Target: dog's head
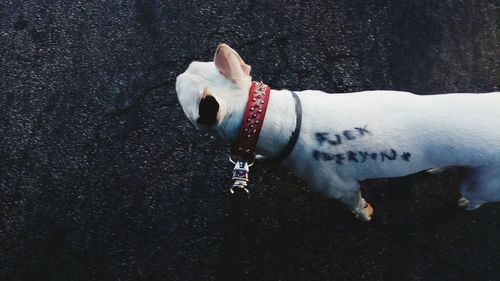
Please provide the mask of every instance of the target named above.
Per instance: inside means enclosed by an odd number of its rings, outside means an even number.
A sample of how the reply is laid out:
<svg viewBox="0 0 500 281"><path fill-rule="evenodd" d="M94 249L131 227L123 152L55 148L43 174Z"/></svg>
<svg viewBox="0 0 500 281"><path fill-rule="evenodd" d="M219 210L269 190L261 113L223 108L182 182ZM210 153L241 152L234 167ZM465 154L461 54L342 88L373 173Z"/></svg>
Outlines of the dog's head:
<svg viewBox="0 0 500 281"><path fill-rule="evenodd" d="M220 44L216 50L213 62L192 62L186 71L178 76L176 82L176 89L178 98L184 112L190 121L198 128L211 128L218 129L227 125L229 117L234 117L240 121L244 114L241 109L244 109L251 83L250 71L251 67L242 60L238 53L226 44Z"/></svg>

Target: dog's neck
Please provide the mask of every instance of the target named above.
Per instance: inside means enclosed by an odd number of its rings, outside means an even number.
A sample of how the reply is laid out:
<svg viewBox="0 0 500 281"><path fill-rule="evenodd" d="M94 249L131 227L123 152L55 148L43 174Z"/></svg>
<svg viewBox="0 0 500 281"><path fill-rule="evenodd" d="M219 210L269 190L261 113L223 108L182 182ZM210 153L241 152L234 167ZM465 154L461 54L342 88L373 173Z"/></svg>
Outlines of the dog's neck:
<svg viewBox="0 0 500 281"><path fill-rule="evenodd" d="M287 144L296 126L295 117L295 101L290 91L286 90L271 90L271 95L266 115L256 148L256 152L261 155L272 158L277 156ZM234 103L232 107L228 108L224 118L217 129L220 135L229 142L234 142L239 132L244 115L248 98L249 87L245 95L240 95L241 99Z"/></svg>

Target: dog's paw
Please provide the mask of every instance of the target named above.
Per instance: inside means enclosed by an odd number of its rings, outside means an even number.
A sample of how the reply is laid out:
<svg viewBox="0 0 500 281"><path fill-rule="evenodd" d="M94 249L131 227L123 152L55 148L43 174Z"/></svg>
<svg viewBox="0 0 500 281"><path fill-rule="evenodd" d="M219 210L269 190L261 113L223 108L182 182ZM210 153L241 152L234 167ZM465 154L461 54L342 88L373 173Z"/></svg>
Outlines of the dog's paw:
<svg viewBox="0 0 500 281"><path fill-rule="evenodd" d="M265 156L257 154L255 157L255 160L258 162L263 162L267 160L267 158Z"/></svg>
<svg viewBox="0 0 500 281"><path fill-rule="evenodd" d="M446 168L448 167L440 167L436 168L432 168L425 171L427 173L431 174L435 174L440 173L448 169Z"/></svg>
<svg viewBox="0 0 500 281"><path fill-rule="evenodd" d="M458 199L457 206L464 209L468 211L472 211L477 209L483 204L475 203L471 202L470 200L463 196L462 196Z"/></svg>
<svg viewBox="0 0 500 281"><path fill-rule="evenodd" d="M462 196L458 199L457 205L461 208L465 208L469 205L470 201L466 198Z"/></svg>
<svg viewBox="0 0 500 281"><path fill-rule="evenodd" d="M463 208L468 211L472 211L477 209L485 202L474 202L470 200L463 196L461 196L458 200L458 207Z"/></svg>
<svg viewBox="0 0 500 281"><path fill-rule="evenodd" d="M374 211L372 206L367 202L365 200L365 204L362 210L361 211L356 213L355 216L357 218L367 222L368 221L370 221Z"/></svg>

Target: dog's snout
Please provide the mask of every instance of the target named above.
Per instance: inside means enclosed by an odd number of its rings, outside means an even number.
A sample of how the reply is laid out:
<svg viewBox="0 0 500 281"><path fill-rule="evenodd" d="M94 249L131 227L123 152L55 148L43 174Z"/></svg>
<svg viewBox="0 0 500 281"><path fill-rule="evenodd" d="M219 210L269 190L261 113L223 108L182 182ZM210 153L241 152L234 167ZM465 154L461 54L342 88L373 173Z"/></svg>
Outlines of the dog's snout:
<svg viewBox="0 0 500 281"><path fill-rule="evenodd" d="M198 124L206 126L212 126L216 124L217 122L217 115L219 108L219 104L216 99L212 96L208 95L201 99L199 106L199 115L200 117L196 120Z"/></svg>

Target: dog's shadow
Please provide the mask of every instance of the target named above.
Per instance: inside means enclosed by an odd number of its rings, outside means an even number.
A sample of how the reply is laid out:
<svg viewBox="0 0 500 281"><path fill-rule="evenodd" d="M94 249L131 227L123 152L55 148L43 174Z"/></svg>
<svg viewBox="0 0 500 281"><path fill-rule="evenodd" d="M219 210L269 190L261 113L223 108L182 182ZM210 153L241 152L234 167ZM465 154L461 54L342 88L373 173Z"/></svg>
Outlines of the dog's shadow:
<svg viewBox="0 0 500 281"><path fill-rule="evenodd" d="M404 280L415 271L415 264L435 262L437 266L448 266L449 261L444 253L449 246L441 244L452 235L462 235L457 232L463 224L478 216L460 209L456 205L461 177L461 171L446 171L437 175L420 173L400 178L370 180L362 183L363 194L376 210L371 222L365 222L355 219L349 210L339 202L327 198L309 189L305 183L275 164L256 165L252 172L255 176L252 183L255 187L250 204L244 239L244 253L257 249L265 249L258 256L269 262L263 263L256 260L247 263L255 273L274 272L275 268L285 268L284 277L310 276L317 273L316 264L329 267L332 272L338 272L362 261L371 260L369 265L372 270L383 273L387 280ZM290 264L302 266L306 264L303 268L290 268ZM309 259L313 259L318 262L308 266ZM452 243L459 243L461 238L457 236Z"/></svg>
<svg viewBox="0 0 500 281"><path fill-rule="evenodd" d="M441 225L463 216L465 212L456 205L458 197L458 186L466 171L458 169L451 170L435 175L424 172L398 178L374 180L369 180L362 183L363 196L375 207L375 214L372 220L367 223L355 220L345 206L332 199L325 198L321 195L309 189L306 184L275 164L265 164L255 169L254 174L260 174L257 184L265 188L257 196L276 196L272 205L278 205L280 210L285 212L286 216L293 215L299 217L306 211L305 217L310 218L300 223L314 227L316 222L327 221L330 229L337 231L354 231L368 228L373 229L381 229L396 233L412 233L418 230L431 230ZM294 221L301 220L297 217ZM309 219L313 217L318 219Z"/></svg>

